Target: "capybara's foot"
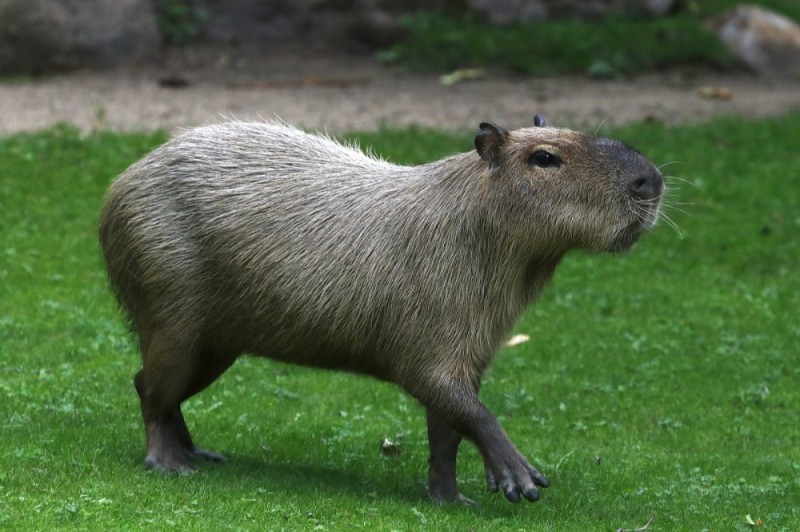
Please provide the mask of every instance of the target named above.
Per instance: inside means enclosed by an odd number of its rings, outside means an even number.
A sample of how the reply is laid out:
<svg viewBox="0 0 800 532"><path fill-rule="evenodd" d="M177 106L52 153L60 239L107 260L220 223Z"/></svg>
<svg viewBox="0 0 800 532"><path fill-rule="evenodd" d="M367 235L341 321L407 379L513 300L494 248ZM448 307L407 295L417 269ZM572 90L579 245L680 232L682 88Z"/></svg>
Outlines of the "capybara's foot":
<svg viewBox="0 0 800 532"><path fill-rule="evenodd" d="M539 488L549 488L549 480L540 473L520 454L515 449L502 456L496 464L485 463L487 483L492 492L502 491L510 502L519 502L522 496L533 503L540 498Z"/></svg>
<svg viewBox="0 0 800 532"><path fill-rule="evenodd" d="M464 505L470 507L477 507L478 503L475 501L466 497L460 493L459 493L455 501L453 501Z"/></svg>
<svg viewBox="0 0 800 532"><path fill-rule="evenodd" d="M157 470L172 471L183 474L192 472L194 468L189 463L190 460L199 460L217 463L227 461L223 455L202 449L194 446L192 449L181 448L180 453L149 453L145 461L145 466L149 469Z"/></svg>
<svg viewBox="0 0 800 532"><path fill-rule="evenodd" d="M186 454L182 451L177 455L170 454L164 455L165 454L148 453L145 462L145 468L153 470L158 470L186 474L191 473L193 469L189 464Z"/></svg>
<svg viewBox="0 0 800 532"><path fill-rule="evenodd" d="M155 421L146 424L147 440L147 456L145 460L145 466L149 469L157 470L174 471L180 473L188 473L192 471L189 461L189 454L180 441L175 420L168 418Z"/></svg>
<svg viewBox="0 0 800 532"><path fill-rule="evenodd" d="M193 447L190 449L186 449L186 453L187 453L190 459L198 460L202 460L217 463L226 461L226 456L206 450L197 447Z"/></svg>
<svg viewBox="0 0 800 532"><path fill-rule="evenodd" d="M433 488L429 492L429 497L435 502L443 504L458 503L470 507L477 507L478 503L466 497L459 492L455 492L455 494L437 493Z"/></svg>

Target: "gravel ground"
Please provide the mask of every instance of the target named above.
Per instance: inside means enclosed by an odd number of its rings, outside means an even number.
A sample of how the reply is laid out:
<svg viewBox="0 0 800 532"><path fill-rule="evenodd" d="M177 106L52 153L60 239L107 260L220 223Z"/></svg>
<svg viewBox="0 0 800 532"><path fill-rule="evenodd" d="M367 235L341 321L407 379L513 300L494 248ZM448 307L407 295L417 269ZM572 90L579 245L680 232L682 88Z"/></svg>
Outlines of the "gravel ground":
<svg viewBox="0 0 800 532"><path fill-rule="evenodd" d="M10 80L0 83L0 134L39 130L61 122L72 124L83 130L108 129L124 131L181 128L218 121L225 117L260 119L278 117L299 126L335 132L414 124L445 129L474 129L480 121L493 121L509 128L529 124L534 113L545 113L553 124L594 129L602 125L645 119L660 120L668 123L703 120L722 114L753 116L775 115L800 109L800 80L768 80L748 75L722 75L699 71L644 75L631 80L599 81L576 77L537 80L489 70L485 78L444 87L436 74L411 73L399 68L382 66L368 57L318 50L274 49L259 54L215 48L187 48L168 52L157 64L106 72L80 72L31 80Z"/></svg>

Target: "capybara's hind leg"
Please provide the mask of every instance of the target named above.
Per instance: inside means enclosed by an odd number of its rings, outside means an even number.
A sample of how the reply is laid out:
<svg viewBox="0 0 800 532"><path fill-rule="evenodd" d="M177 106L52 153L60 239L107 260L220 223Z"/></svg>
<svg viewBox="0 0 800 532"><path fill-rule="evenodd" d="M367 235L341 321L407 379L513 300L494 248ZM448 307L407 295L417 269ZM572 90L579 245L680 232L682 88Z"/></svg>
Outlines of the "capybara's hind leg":
<svg viewBox="0 0 800 532"><path fill-rule="evenodd" d="M179 406L175 411L176 427L178 438L186 454L189 459L198 459L215 462L222 462L226 460L223 455L199 448L194 443L184 419L184 418Z"/></svg>
<svg viewBox="0 0 800 532"><path fill-rule="evenodd" d="M429 460L429 496L436 502L459 502L471 506L476 506L475 502L465 497L458 491L456 481L456 461L458 448L462 438L461 434L454 429L432 410L428 408L427 415L428 434L430 455Z"/></svg>
<svg viewBox="0 0 800 532"><path fill-rule="evenodd" d="M203 390L213 382L235 362L236 356L228 356L209 351L201 355L200 362L192 374L187 387L181 400L182 401ZM199 448L194 444L179 406L174 414L179 423L177 424L179 441L190 458L218 462L226 460L223 455Z"/></svg>
<svg viewBox="0 0 800 532"><path fill-rule="evenodd" d="M191 440L180 410L180 404L190 381L196 359L192 346L193 342L184 340L181 335L166 329L151 329L142 335L143 368L133 380L140 399L142 415L145 427L147 446L146 466L151 469L162 469L183 472L190 472L189 458L182 440Z"/></svg>
<svg viewBox="0 0 800 532"><path fill-rule="evenodd" d="M153 394L147 392L143 370L136 375L134 380L136 388L139 393L147 443L147 455L145 461L146 467L150 469L160 469L187 472L191 471L188 461L188 457L181 441L181 436L184 432L188 437L188 431L185 427L178 405L170 409L158 408L154 405L159 403L153 400Z"/></svg>
<svg viewBox="0 0 800 532"><path fill-rule="evenodd" d="M168 345L176 349L180 343L168 338L165 334L148 331L148 345L143 347L145 368L136 375L134 383L140 397L147 438L147 457L145 463L148 468L174 470L185 473L191 470L189 459L200 459L217 462L223 461L225 456L199 448L195 445L180 408L182 402L205 388L215 380L235 361L236 356L222 356L213 352L199 353L191 348L169 351Z"/></svg>

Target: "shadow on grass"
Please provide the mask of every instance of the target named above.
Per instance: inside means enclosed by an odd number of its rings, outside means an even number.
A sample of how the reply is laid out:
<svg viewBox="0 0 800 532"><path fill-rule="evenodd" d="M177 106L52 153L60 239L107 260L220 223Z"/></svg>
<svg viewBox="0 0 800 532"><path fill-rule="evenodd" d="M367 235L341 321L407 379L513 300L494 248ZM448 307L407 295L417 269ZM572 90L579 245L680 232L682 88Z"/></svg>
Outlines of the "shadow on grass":
<svg viewBox="0 0 800 532"><path fill-rule="evenodd" d="M351 499L366 505L374 503L397 505L410 508L433 509L449 514L478 515L494 518L512 518L527 517L544 509L535 509L548 502L530 503L523 501L518 504L509 503L501 493L491 493L482 481L461 483L463 493L478 503L478 507L469 507L459 503L440 504L431 500L427 495L427 480L424 475L412 476L407 473L408 464L402 464L379 471L372 465L361 466L352 462L341 466L311 462L271 462L269 456L262 460L252 456L229 456L227 462L220 464L202 464L199 468L209 481L213 482L223 491L236 489L252 482L259 486L266 497L273 493L279 493L284 497L302 499L312 497L318 500L332 500ZM546 489L543 493L544 500L549 497Z"/></svg>
<svg viewBox="0 0 800 532"><path fill-rule="evenodd" d="M231 456L227 463L202 466L205 472L224 483L235 482L241 475L260 483L271 491L294 492L299 497L307 496L311 492L318 496L334 498L344 495L356 498L370 498L389 499L415 504L428 500L425 486L414 482L401 472L390 468L383 472L363 470L361 466L351 463L342 466L309 462L287 462L281 463L270 461L269 457L262 459L249 456Z"/></svg>

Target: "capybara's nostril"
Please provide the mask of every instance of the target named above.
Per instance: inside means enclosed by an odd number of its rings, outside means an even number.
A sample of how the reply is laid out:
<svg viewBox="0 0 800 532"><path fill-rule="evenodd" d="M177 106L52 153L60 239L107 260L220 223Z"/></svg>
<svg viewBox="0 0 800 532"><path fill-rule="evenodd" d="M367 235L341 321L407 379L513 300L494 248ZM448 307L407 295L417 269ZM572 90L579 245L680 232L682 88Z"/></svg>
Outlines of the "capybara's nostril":
<svg viewBox="0 0 800 532"><path fill-rule="evenodd" d="M663 192L663 176L656 170L640 175L634 178L629 182L628 187L630 192L635 198L644 200L656 198Z"/></svg>

